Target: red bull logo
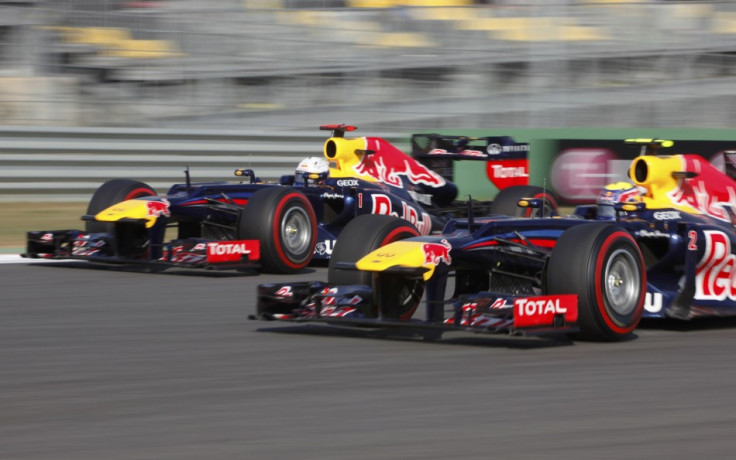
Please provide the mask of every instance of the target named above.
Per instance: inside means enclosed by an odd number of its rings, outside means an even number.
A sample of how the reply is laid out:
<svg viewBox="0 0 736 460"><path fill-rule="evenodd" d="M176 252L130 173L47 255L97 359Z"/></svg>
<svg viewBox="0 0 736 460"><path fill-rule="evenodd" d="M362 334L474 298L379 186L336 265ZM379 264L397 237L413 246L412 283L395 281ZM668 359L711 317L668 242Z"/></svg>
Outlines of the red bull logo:
<svg viewBox="0 0 736 460"><path fill-rule="evenodd" d="M402 206L401 213L393 210L393 206L391 200L387 195L379 194L372 194L371 214L378 214L391 215L406 220L416 227L421 235L428 235L431 230L431 217L426 213L418 210L402 201ZM362 207L362 193L359 197L359 206Z"/></svg>
<svg viewBox="0 0 736 460"><path fill-rule="evenodd" d="M445 179L441 176L405 154L387 142L379 138L366 137L366 148L375 152L369 155L364 155L361 162L352 168L359 175L369 176L372 178L397 187L403 187L402 176L413 184L421 184L433 187L443 187L446 183Z"/></svg>
<svg viewBox="0 0 736 460"><path fill-rule="evenodd" d="M730 179L702 158L694 155L683 155L683 170L691 172L695 172L697 176L682 181L679 187L667 193L668 198L675 204L684 207L689 207L720 220L731 221L735 211L734 206L736 202L736 184Z"/></svg>
<svg viewBox="0 0 736 460"><path fill-rule="evenodd" d="M436 266L441 263L449 265L451 264L451 260L450 251L452 247L446 239L442 239L440 243L424 243L422 247L425 257L424 265L432 265Z"/></svg>
<svg viewBox="0 0 736 460"><path fill-rule="evenodd" d="M170 207L170 203L167 199L163 198L162 199L153 201L154 200L146 200L147 214L148 216L157 217L163 216L167 217L171 217Z"/></svg>
<svg viewBox="0 0 736 460"><path fill-rule="evenodd" d="M736 300L736 255L731 253L731 243L727 234L720 231L705 230L704 234L705 240L705 250L702 258L696 267L696 276L695 280L696 289L695 298L707 300Z"/></svg>
<svg viewBox="0 0 736 460"><path fill-rule="evenodd" d="M732 208L732 203L736 203L736 190L730 186L725 189L728 196L727 201L723 201L715 194L709 192L704 181L694 180L693 183L689 184L674 191L671 196L673 202L678 205L691 207L703 213L720 220L729 221L731 216L726 209Z"/></svg>

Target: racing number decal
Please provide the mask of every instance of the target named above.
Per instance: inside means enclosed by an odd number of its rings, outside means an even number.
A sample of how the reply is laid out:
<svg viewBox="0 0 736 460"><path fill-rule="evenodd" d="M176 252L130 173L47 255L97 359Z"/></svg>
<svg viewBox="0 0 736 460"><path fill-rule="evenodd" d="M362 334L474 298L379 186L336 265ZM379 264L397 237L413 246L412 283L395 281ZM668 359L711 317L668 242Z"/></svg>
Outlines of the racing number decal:
<svg viewBox="0 0 736 460"><path fill-rule="evenodd" d="M693 230L692 230L688 232L689 243L688 244L688 250L694 251L697 250L697 232Z"/></svg>

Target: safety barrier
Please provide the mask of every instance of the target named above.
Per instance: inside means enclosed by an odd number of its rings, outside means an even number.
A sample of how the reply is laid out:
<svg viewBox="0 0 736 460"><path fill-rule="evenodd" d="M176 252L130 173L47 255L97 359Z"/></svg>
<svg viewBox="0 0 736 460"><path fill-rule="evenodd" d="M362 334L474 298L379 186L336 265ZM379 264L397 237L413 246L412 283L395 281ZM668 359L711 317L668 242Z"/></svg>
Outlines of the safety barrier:
<svg viewBox="0 0 736 460"><path fill-rule="evenodd" d="M322 155L322 146L329 133L317 131L308 133L266 132L200 131L145 129L0 127L0 201L86 201L101 183L112 178L129 178L144 181L163 194L171 184L185 182L184 170L189 169L192 181L220 181L239 180L232 174L236 168L251 168L262 180L272 180L293 172L301 158ZM401 148L406 148L406 135L369 133L385 138Z"/></svg>
<svg viewBox="0 0 736 460"><path fill-rule="evenodd" d="M129 178L144 181L163 194L174 183L185 182L184 170L189 168L192 181L217 181L240 180L233 175L235 168L251 168L262 180L277 180L281 175L292 173L301 158L322 155L322 146L329 133L324 131L294 132L264 131L243 132L231 131L204 131L125 128L68 128L0 127L0 201L86 201L101 183L111 178ZM553 128L549 129L487 129L441 130L445 133L471 136L508 135L530 144L530 183L541 186L549 184L549 173L560 139L623 139L633 137L656 137L677 140L734 140L732 130L721 129L683 128ZM479 191L473 175L467 170L474 165L465 164L455 170L455 179L461 194L484 198L488 190ZM361 132L357 135L381 136L407 153L409 134Z"/></svg>

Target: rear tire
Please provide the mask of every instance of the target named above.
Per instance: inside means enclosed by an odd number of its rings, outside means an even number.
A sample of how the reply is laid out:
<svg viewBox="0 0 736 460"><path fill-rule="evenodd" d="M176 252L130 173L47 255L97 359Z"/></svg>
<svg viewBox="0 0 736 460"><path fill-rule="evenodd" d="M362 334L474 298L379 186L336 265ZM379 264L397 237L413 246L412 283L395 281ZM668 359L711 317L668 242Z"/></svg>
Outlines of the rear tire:
<svg viewBox="0 0 736 460"><path fill-rule="evenodd" d="M557 214L557 203L554 197L549 191L537 186L511 186L500 191L491 204L491 214L499 214L516 217L535 217L542 216L544 217ZM534 198L543 200L543 205L541 209L529 208L522 208L518 206L518 202L524 198Z"/></svg>
<svg viewBox="0 0 736 460"><path fill-rule="evenodd" d="M317 239L317 217L311 204L303 193L292 188L278 186L259 190L252 195L243 209L237 222L236 235L237 239L256 239L260 241L260 257L261 271L269 273L293 273L306 267L312 259Z"/></svg>
<svg viewBox="0 0 736 460"><path fill-rule="evenodd" d="M619 226L599 223L578 225L566 230L557 241L547 269L547 290L549 294L578 294L578 324L581 330L577 337L589 340L602 341L620 340L629 335L639 323L643 311L646 292L646 266L641 252L634 238Z"/></svg>
<svg viewBox="0 0 736 460"><path fill-rule="evenodd" d="M415 227L406 220L391 216L370 214L359 216L349 222L340 234L331 255L328 267L328 285L351 285L356 284L372 286L375 294L373 306L362 309L367 317L377 317L380 306L376 304L376 298L392 304L386 306L384 313L391 311L393 316L403 319L409 319L414 313L424 292L424 280L409 279L394 275L386 275L350 270L339 270L334 267L339 262L354 263L369 253L392 242L420 235Z"/></svg>
<svg viewBox="0 0 736 460"><path fill-rule="evenodd" d="M87 212L88 215L94 215L114 204L139 197L148 196L157 196L156 191L151 187L143 182L127 179L112 179L101 185L94 193L88 205ZM109 232L113 232L115 223L97 222L89 221L85 223L85 230L90 233Z"/></svg>

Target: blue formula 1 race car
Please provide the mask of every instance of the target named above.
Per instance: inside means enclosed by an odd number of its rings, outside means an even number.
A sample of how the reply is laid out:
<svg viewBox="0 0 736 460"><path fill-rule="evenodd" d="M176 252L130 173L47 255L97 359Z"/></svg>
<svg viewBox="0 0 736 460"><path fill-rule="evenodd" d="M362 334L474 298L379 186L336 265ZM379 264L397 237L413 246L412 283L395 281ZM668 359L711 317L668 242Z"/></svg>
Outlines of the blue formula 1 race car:
<svg viewBox="0 0 736 460"><path fill-rule="evenodd" d="M192 183L187 172L186 182L173 185L165 195L159 195L148 184L128 179L113 179L103 184L92 196L85 217L85 230L32 231L28 232L26 258L79 259L103 263L126 264L136 263L166 267L252 269L275 273L292 273L303 268L314 259L329 259L337 237L351 220L363 214L383 214L402 218L421 235L439 232L451 216L466 211L456 203L457 188L452 182L381 138L373 137L346 138L344 133L356 130L352 125L329 125L320 128L333 132L324 144L322 157L310 157L301 162L293 175L283 176L278 184L259 181L252 170L237 169L234 174L243 180L236 182ZM503 165L507 162L523 162L524 179L528 178L527 144L518 144L508 137L469 138L458 136L422 135L421 139L443 147L430 155L451 161L470 160ZM526 195L540 196L547 205L547 212L555 212L554 198L537 187L514 184L500 193L496 212L507 212L511 203ZM470 212L482 215L489 212L488 203L475 203ZM493 153L484 154L477 149L483 149Z"/></svg>
<svg viewBox="0 0 736 460"><path fill-rule="evenodd" d="M337 241L325 283L261 284L258 291L257 317L270 320L313 321L351 325L424 328L436 331L464 330L489 333L573 333L577 337L595 340L617 340L630 335L642 317L687 319L699 316L736 315L736 173L736 153L725 152L726 171L719 170L698 155L655 156L654 149L671 145L671 141L633 139L627 142L644 148L641 155L632 161L629 171L631 182L612 183L601 192L596 204L580 206L568 217L522 219L505 216L471 217L450 220L440 235L420 236L401 221L383 216L362 216L350 223ZM426 298L425 318L412 318L423 294ZM520 200L519 207L539 207L538 200ZM375 250L363 241L391 242Z"/></svg>

